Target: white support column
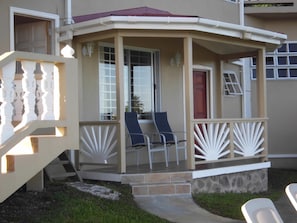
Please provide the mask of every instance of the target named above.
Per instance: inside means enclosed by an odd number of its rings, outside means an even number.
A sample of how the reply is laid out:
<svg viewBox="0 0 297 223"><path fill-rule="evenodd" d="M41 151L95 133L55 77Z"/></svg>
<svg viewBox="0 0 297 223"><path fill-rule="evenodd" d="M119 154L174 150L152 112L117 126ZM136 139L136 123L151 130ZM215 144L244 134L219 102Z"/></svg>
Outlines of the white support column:
<svg viewBox="0 0 297 223"><path fill-rule="evenodd" d="M17 62L13 61L3 67L2 70L2 81L0 91L0 102L1 100L0 111L1 120L0 129L0 144L1 144L14 134L14 128L12 124L13 108L12 104L15 96L14 85L13 81L15 77L15 67Z"/></svg>
<svg viewBox="0 0 297 223"><path fill-rule="evenodd" d="M125 119L124 114L125 110L124 105L124 54L123 41L123 37L118 34L117 34L114 39L115 43L115 55L116 71L117 101L117 119L119 122L119 128L118 130L119 134L118 134L120 145L119 144L118 159L118 170L121 174L126 172L126 143L125 138L126 140L125 133Z"/></svg>
<svg viewBox="0 0 297 223"><path fill-rule="evenodd" d="M184 38L184 59L185 81L185 97L186 103L185 101L186 109L186 122L187 142L187 168L192 170L195 169L194 145L194 135L193 114L193 62L192 43L192 39L191 37L188 37Z"/></svg>
<svg viewBox="0 0 297 223"><path fill-rule="evenodd" d="M36 62L28 61L21 61L22 65L22 68L24 72L22 82L22 84L24 92L23 98L24 102L24 112L22 122L20 125L23 126L27 124L29 122L37 119L37 117L35 113L35 108L36 100L35 102L36 96L35 97L36 86L36 82L34 72L36 64Z"/></svg>
<svg viewBox="0 0 297 223"><path fill-rule="evenodd" d="M41 83L42 104L43 114L42 112L41 119L44 120L54 120L53 101L53 82L54 64L52 63L41 63L41 69L43 73Z"/></svg>

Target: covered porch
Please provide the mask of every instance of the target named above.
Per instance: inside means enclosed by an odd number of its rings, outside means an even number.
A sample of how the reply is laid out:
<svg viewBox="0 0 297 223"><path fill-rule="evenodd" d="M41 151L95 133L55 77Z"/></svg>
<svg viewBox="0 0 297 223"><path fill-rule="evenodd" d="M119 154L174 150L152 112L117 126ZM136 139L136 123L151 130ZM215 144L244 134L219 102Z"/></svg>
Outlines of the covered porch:
<svg viewBox="0 0 297 223"><path fill-rule="evenodd" d="M195 16L174 15L168 12L146 8L146 13L135 14L128 10L78 17L76 23L60 29L61 36L60 41L65 42L72 40L80 66L80 135L81 145L79 154L76 158L78 167L84 178L121 181L123 175L142 173L169 172L191 172L192 179L198 176L207 176L269 168L270 164L268 160L266 94L265 53L275 49L286 39L285 35L253 28L206 19ZM152 171L148 168L147 153L143 152L140 165L135 165L135 156L125 153L129 142L126 131L124 113L135 109L127 99L126 75L130 67L127 61L132 61L131 51L150 52L151 62L149 72L153 75L149 81L151 88L149 109L139 111L139 121L144 132L155 132L154 126L150 115L155 111L166 111L173 129L187 132L184 136L187 141L187 159L177 166L173 156L174 150L170 150L170 161L168 169L160 156L155 158ZM243 110L250 105L245 93L230 99L226 97L226 87L223 73L227 70L233 70L238 74L241 83L251 74L244 71L242 58L255 57L257 69L257 92L251 92L258 102L257 108L252 108L249 115ZM103 110L101 100L104 94L101 73L111 73L113 91L109 91L112 95L115 105L108 110ZM196 102L195 86L193 79L195 70L204 73L205 77L204 105ZM204 106L201 114L200 105ZM129 54L129 60L125 59Z"/></svg>

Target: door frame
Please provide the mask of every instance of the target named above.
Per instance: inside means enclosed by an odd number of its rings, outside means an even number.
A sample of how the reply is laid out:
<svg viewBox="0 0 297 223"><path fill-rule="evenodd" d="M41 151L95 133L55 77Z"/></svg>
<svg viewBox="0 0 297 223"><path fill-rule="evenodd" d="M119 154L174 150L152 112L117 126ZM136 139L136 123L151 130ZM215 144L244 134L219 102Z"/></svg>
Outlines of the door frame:
<svg viewBox="0 0 297 223"><path fill-rule="evenodd" d="M10 7L10 51L14 51L15 49L15 37L14 39L15 34L14 17L16 15L32 17L42 20L50 21L52 25L51 24L52 40L52 51L54 55L59 55L60 48L58 42L58 35L56 31L55 31L60 25L60 19L59 15L50 13L32 10L22 8L14 7Z"/></svg>
<svg viewBox="0 0 297 223"><path fill-rule="evenodd" d="M207 114L207 118L213 119L211 118L215 117L212 115L214 114L213 109L213 100L214 102L213 96L214 98L213 91L213 69L210 67L202 65L193 65L193 67L192 76L194 71L201 71L206 73L206 90Z"/></svg>

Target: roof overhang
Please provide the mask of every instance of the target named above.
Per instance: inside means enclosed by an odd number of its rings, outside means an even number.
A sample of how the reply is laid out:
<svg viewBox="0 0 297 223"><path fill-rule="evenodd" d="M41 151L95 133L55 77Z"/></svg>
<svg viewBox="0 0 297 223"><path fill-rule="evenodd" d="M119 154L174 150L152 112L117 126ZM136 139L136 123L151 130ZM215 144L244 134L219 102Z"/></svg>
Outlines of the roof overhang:
<svg viewBox="0 0 297 223"><path fill-rule="evenodd" d="M100 18L69 25L62 27L57 31L60 33L60 42L67 41L74 39L72 37L112 30L145 30L156 31L160 30L167 31L194 31L212 34L220 36L228 37L259 42L265 45L268 51L273 50L283 43L287 39L287 35L261 29L213 20L197 17L181 17L137 16L109 16Z"/></svg>

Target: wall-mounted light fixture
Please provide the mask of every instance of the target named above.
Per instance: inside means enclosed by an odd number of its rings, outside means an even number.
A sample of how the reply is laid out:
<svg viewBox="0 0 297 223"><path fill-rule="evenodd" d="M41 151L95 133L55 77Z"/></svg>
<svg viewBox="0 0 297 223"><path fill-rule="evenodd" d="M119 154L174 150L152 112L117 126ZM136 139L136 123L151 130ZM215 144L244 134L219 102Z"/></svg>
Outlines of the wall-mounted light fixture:
<svg viewBox="0 0 297 223"><path fill-rule="evenodd" d="M94 51L94 46L95 46L94 42L88 42L84 44L83 43L82 52L83 56L87 56L91 57Z"/></svg>
<svg viewBox="0 0 297 223"><path fill-rule="evenodd" d="M180 66L181 62L181 54L179 52L175 52L177 53L170 59L170 65L173 66Z"/></svg>

